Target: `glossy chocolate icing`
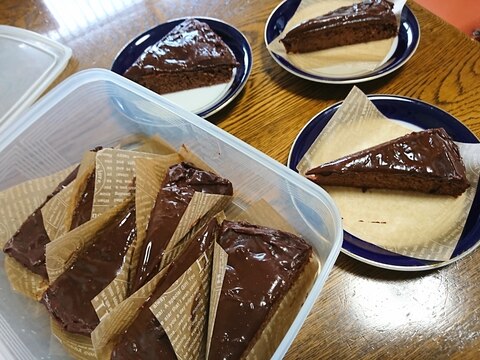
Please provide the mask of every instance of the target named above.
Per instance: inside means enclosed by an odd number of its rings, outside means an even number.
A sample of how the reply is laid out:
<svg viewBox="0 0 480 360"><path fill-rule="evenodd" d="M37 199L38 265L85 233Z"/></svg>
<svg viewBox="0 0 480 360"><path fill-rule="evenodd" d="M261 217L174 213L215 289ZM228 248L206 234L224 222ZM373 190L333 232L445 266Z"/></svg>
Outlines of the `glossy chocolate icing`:
<svg viewBox="0 0 480 360"><path fill-rule="evenodd" d="M318 175L336 172L340 173L353 171L360 172L381 170L385 172L406 172L431 176L437 176L449 179L462 178L465 173L465 167L460 157L459 149L442 127L418 132L414 132L392 140L324 164L307 172L307 175L313 174Z"/></svg>
<svg viewBox="0 0 480 360"><path fill-rule="evenodd" d="M462 160L457 146L443 128L437 128L416 132L414 132L392 140L321 165L306 172L306 176L313 181L317 182L334 174L341 174L366 173L373 172L387 174L406 174L415 177L442 179L446 182L459 181L465 184L464 191L468 186L465 171L465 166Z"/></svg>
<svg viewBox="0 0 480 360"><path fill-rule="evenodd" d="M395 17L392 11L393 6L390 2L383 0L374 0L372 1L362 2L339 8L333 11L305 22L290 31L290 35L301 34L307 31L317 31L336 26L343 26L352 23L360 22L383 21L389 17L395 19Z"/></svg>
<svg viewBox="0 0 480 360"><path fill-rule="evenodd" d="M213 244L218 236L219 226L216 219L213 219L199 231L189 243L176 260L171 263L166 273L157 286L153 293L139 311L138 315L126 331L120 335L111 355L111 359L117 360L144 359L177 359L172 346L165 332L160 323L152 313L149 308L205 251L211 256L213 248Z"/></svg>
<svg viewBox="0 0 480 360"><path fill-rule="evenodd" d="M383 36L382 38L391 37L395 35L397 26L397 20L392 10L393 4L385 0L372 0L357 3L350 6L342 7L321 16L306 21L290 30L282 40L288 52L292 43L298 41L309 41L310 37L313 39L317 34L337 28L343 28L346 33L340 34L344 38L339 40L341 45L351 44L358 42L347 40L353 35L349 35L348 31L359 32L359 26L365 26L374 24L391 26L393 30L389 36ZM367 32L364 36L363 42L370 41L369 37L374 35ZM330 37L340 35L335 33L329 33ZM381 28L372 30L375 34ZM334 47L330 45L322 48ZM379 39L375 35L375 40Z"/></svg>
<svg viewBox="0 0 480 360"><path fill-rule="evenodd" d="M45 247L50 241L45 229L41 210L46 203L55 195L63 189L75 179L77 175L79 166L77 166L63 181L59 183L52 193L48 195L44 202L29 216L13 236L4 246L3 251L14 258L20 263L32 272L41 276L46 279L48 279L45 263Z"/></svg>
<svg viewBox="0 0 480 360"><path fill-rule="evenodd" d="M207 68L222 65L228 65L234 67L238 65L234 55L227 45L223 41L206 23L190 18L179 24L158 42L147 48L130 68L123 75L137 82L139 77L160 72L171 72L187 70L192 70L200 68Z"/></svg>
<svg viewBox="0 0 480 360"><path fill-rule="evenodd" d="M135 204L133 199L125 209L111 219L109 223L97 234L91 244L82 250L73 264L51 284L42 297L42 301L55 320L68 332L83 334L90 334L98 324L99 320L91 302L116 276L124 261L127 250L136 237L135 216Z"/></svg>
<svg viewBox="0 0 480 360"><path fill-rule="evenodd" d="M85 223L91 219L92 210L94 197L95 185L95 171L93 171L88 178L86 182L85 188L75 209L73 214L72 219L70 230L72 230Z"/></svg>
<svg viewBox="0 0 480 360"><path fill-rule="evenodd" d="M275 310L283 296L295 281L312 255L312 247L302 239L292 234L270 228L253 225L243 222L224 221L218 242L228 254L228 261L225 276L218 306L210 350L209 359L240 359L258 336Z"/></svg>
<svg viewBox="0 0 480 360"><path fill-rule="evenodd" d="M176 228L195 192L200 192L225 195L232 195L233 191L231 182L212 173L194 167L187 163L180 163L170 167L157 196L155 204L151 214L147 230L146 237L143 243L141 253L139 265L131 282L130 290L130 294L136 291L155 275L159 270L160 263L164 252Z"/></svg>

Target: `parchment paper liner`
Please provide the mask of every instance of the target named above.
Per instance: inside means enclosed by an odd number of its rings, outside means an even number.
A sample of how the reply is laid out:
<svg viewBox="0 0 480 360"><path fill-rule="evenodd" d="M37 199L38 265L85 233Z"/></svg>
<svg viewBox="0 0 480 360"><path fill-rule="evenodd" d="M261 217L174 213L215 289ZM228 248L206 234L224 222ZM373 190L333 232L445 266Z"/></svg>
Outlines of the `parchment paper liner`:
<svg viewBox="0 0 480 360"><path fill-rule="evenodd" d="M180 161L178 154L163 155L159 155L151 153L127 150L106 148L98 152L96 156L95 169L96 173L95 178L95 191L92 209L92 218L97 216L113 206L123 201L135 188L135 163L136 159L158 159L162 162L173 164Z"/></svg>
<svg viewBox="0 0 480 360"><path fill-rule="evenodd" d="M210 289L210 297L209 301L206 346L206 359L208 359L210 350L214 327L219 300L228 261L228 255L219 244L215 241L214 248L212 269Z"/></svg>
<svg viewBox="0 0 480 360"><path fill-rule="evenodd" d="M252 203L244 211L234 206L229 206L226 213L228 219L239 221L244 221L261 226L269 227L291 233L297 235L299 235L295 228L278 213L267 201L261 199Z"/></svg>
<svg viewBox="0 0 480 360"><path fill-rule="evenodd" d="M324 76L340 77L345 76L355 76L372 71L387 61L393 53L398 43L398 38L393 38L339 47L302 54L287 54L283 45L279 40L283 38L292 28L307 20L317 17L344 6L350 6L363 0L302 0L295 13L286 25L283 31L268 46L269 50L284 58L297 67L309 73ZM397 17L398 24L400 22L400 15L407 0L388 0L394 3L394 13Z"/></svg>
<svg viewBox="0 0 480 360"><path fill-rule="evenodd" d="M41 210L45 229L50 240L53 241L61 235L69 230L65 228L66 222L66 210L69 205L75 185L76 179L75 179L46 203Z"/></svg>
<svg viewBox="0 0 480 360"><path fill-rule="evenodd" d="M344 229L356 237L393 252L416 258L437 261L447 260L451 257L462 231L476 191L480 169L480 148L478 144L459 144L460 151L467 168L467 177L471 185L464 194L456 198L447 196L424 194L414 192L381 190L371 189L364 193L359 189L329 186L325 187L339 208L343 218ZM414 131L384 117L358 88L354 87L343 103L296 167L302 176L307 170L320 164L403 135Z"/></svg>
<svg viewBox="0 0 480 360"><path fill-rule="evenodd" d="M2 228L6 230L0 234L1 238L2 246L8 241L23 223L29 215L33 213L41 204L47 196L51 194L56 187L76 166L71 167L44 178L35 179L18 185L8 189L0 194L0 199L1 203L0 211L12 216L13 221L7 222L8 218L7 215L1 217L5 222ZM18 292L34 300L38 301L48 285L48 281L41 276L32 272L10 256L5 254L5 261L4 265L7 277L13 290ZM63 211L56 212L52 210L64 203L64 199L70 192L72 183L49 200L41 209L45 227L49 236L51 235L48 230L61 225L63 221L63 217L59 216ZM14 231L12 226L17 224L16 219L23 219ZM33 204L37 205L30 213L26 214Z"/></svg>
<svg viewBox="0 0 480 360"><path fill-rule="evenodd" d="M87 360L96 360L97 358L92 343L91 338L87 336L83 335L70 333L64 330L55 320L51 319L50 323L53 336L58 340L72 357L76 359Z"/></svg>
<svg viewBox="0 0 480 360"><path fill-rule="evenodd" d="M166 333L173 347L178 359L205 359L207 338L208 314L207 310L210 296L212 266L215 251L216 239L214 239L210 248L205 251L169 289L153 303L150 309L162 326ZM216 217L218 223L224 220L222 214Z"/></svg>
<svg viewBox="0 0 480 360"><path fill-rule="evenodd" d="M149 298L163 277L168 267L164 268L140 289L122 302L106 316L92 333L92 341L96 352L99 359L110 359L111 353L119 335L127 329L135 319L141 307ZM210 276L201 276L190 280L184 276L181 276L179 282L174 283L167 291L167 293L179 286L190 287L195 287L193 283L205 289L210 289L206 282L210 282ZM193 270L198 266L198 262L203 265L201 267L209 273L210 261L209 257L204 253L192 266L189 270ZM198 343L194 345L184 339L175 340L174 349L178 342L201 350L202 344ZM151 308L156 309L158 315L160 303L166 302L169 303L168 297L160 298ZM196 328L201 329L206 327L200 324L206 321L206 317L202 319L197 319L198 322ZM220 213L217 217L218 221L222 221L223 217ZM168 336L167 328L165 330ZM201 333L198 338L202 337Z"/></svg>
<svg viewBox="0 0 480 360"><path fill-rule="evenodd" d="M271 357L283 339L298 313L312 287L320 267L320 263L314 252L297 280L287 292L279 303L276 308L272 308L273 314L259 336L253 340L245 351L246 359L267 359ZM229 219L237 221L245 221L249 223L281 230L296 234L294 228L283 218L265 201L261 199L253 203L244 212L233 209L234 205L229 207ZM228 260L228 255L217 243L214 254L214 265L212 269L212 275L207 342L207 359L209 353L219 299Z"/></svg>
<svg viewBox="0 0 480 360"><path fill-rule="evenodd" d="M25 296L36 301L40 300L43 293L48 288L48 281L41 276L32 272L14 259L14 258L5 254L4 265L5 272L13 290L20 293Z"/></svg>

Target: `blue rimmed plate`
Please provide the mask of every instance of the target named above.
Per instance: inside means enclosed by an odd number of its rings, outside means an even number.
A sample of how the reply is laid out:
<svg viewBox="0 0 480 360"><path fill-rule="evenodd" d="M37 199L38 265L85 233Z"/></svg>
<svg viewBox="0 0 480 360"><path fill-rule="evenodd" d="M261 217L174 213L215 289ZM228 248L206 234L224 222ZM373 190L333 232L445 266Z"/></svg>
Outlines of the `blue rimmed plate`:
<svg viewBox="0 0 480 360"><path fill-rule="evenodd" d="M244 35L234 27L220 20L206 17L194 17L197 19L208 24L214 32L218 34L231 49L239 63L239 67L234 71L234 75L232 79L229 83L195 89L169 94L164 94L163 96L180 106L195 113L200 116L205 118L219 111L234 99L242 90L250 74L252 66L252 53L250 45ZM119 52L114 61L111 68L112 71L121 75L131 66L147 47L154 44L162 38L177 25L188 18L179 18L161 24L143 33L132 40Z"/></svg>
<svg viewBox="0 0 480 360"><path fill-rule="evenodd" d="M415 16L409 8L405 5L402 11L400 23L399 33L396 40L396 46L391 55L383 64L372 71L358 75L341 77L339 76L326 76L310 73L294 65L286 58L274 53L269 50L270 54L275 61L286 70L295 75L308 80L324 83L339 84L358 83L372 80L386 75L398 69L408 61L415 52L418 46L420 38L420 29L419 24ZM274 9L267 21L265 29L264 39L267 46L282 32L289 20L293 15L300 4L301 0L286 0Z"/></svg>
<svg viewBox="0 0 480 360"><path fill-rule="evenodd" d="M480 184L479 184L463 231L454 252L449 260L440 262L428 261L409 257L390 252L360 239L344 231L344 239L341 250L346 254L356 259L375 266L393 270L409 271L428 270L444 266L459 260L471 252L480 245ZM438 108L422 101L410 98L388 95L369 95L368 97L377 108L381 112L388 118L400 121L421 129L443 127L455 141L467 143L479 143L479 139L466 127L453 116ZM341 104L341 102L329 107L312 118L299 133L292 146L288 160L288 167L295 171L300 160L335 113Z"/></svg>

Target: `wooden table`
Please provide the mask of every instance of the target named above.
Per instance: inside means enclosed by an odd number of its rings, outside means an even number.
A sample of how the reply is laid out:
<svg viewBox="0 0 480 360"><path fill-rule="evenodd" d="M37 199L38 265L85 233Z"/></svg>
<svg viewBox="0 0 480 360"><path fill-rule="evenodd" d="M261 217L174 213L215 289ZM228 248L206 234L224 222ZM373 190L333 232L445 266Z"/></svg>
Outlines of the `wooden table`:
<svg viewBox="0 0 480 360"><path fill-rule="evenodd" d="M57 83L76 71L93 67L109 68L116 54L131 38L157 24L173 18L194 15L217 17L233 25L244 33L253 48L253 70L244 90L232 104L210 119L222 128L285 164L293 140L307 121L327 106L344 98L352 85L326 85L303 80L283 70L268 54L263 39L265 21L279 2L271 0L256 1L208 0L114 0L66 2L59 0L3 0L0 4L0 23L29 29L56 39L73 49L73 57L67 68L58 79ZM480 251L478 250L455 264L434 271L413 273L394 272L372 267L340 254L322 293L287 355L286 359L480 359L480 272L476 267L480 260ZM476 135L480 137L480 45L410 0L409 5L419 20L421 28L421 40L418 50L405 66L386 77L358 85L366 93L381 93L402 95L417 98L433 104L449 112L469 127Z"/></svg>

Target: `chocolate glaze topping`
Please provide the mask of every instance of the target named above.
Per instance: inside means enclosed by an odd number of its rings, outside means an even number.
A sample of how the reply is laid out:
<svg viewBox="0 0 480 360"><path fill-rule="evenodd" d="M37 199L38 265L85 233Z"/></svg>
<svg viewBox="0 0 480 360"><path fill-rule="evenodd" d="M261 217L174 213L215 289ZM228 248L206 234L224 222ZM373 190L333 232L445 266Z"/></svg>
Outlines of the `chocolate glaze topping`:
<svg viewBox="0 0 480 360"><path fill-rule="evenodd" d="M209 223L202 228L177 258L170 264L166 273L151 296L144 304L140 310L138 315L131 325L124 333L120 335L117 343L112 352L111 359L119 360L123 359L127 360L134 359L177 359L172 346L165 332L160 323L152 313L149 308L205 251L211 256L213 249L213 244L218 236L219 226L216 219L212 219Z"/></svg>
<svg viewBox="0 0 480 360"><path fill-rule="evenodd" d="M195 192L200 192L225 195L232 195L233 191L231 182L212 173L194 167L187 163L182 163L171 166L163 182L150 217L145 240L142 247L139 265L131 282L130 290L130 294L136 291L152 278L159 270L160 263L164 252L176 228Z"/></svg>
<svg viewBox="0 0 480 360"><path fill-rule="evenodd" d="M357 3L350 6L342 7L324 15L308 20L290 30L281 41L286 49L287 53L306 53L335 47L355 44L391 38L397 35L398 31L398 26L396 17L392 10L393 4L385 0L371 0Z"/></svg>
<svg viewBox="0 0 480 360"><path fill-rule="evenodd" d="M234 55L230 49L217 34L212 31L210 27L206 23L190 18L179 24L157 43L147 48L136 61L123 75L135 81L143 76L160 72L172 72L182 70L193 70L197 68L207 68L220 65L228 65L234 67L238 65Z"/></svg>
<svg viewBox="0 0 480 360"><path fill-rule="evenodd" d="M465 177L465 166L461 159L459 149L442 127L418 132L414 132L398 138L324 164L308 171L305 175L327 175L333 173L343 173L352 171L362 172L382 170L382 172L419 174L423 176L440 177L448 179L461 179Z"/></svg>
<svg viewBox="0 0 480 360"><path fill-rule="evenodd" d="M464 192L470 185L466 177L466 170L457 145L452 140L442 127L411 133L406 135L321 165L306 172L306 177L320 185L330 185L353 186L365 188L378 188L419 191L424 192L457 196Z"/></svg>
<svg viewBox="0 0 480 360"><path fill-rule="evenodd" d="M297 26L289 32L289 36L296 36L304 34L305 32L318 31L333 27L342 26L355 23L370 22L378 21L379 22L385 22L387 18L396 23L396 18L392 11L393 7L393 4L384 0L374 0L370 1L357 3L351 6L342 7L326 14L307 21Z"/></svg>
<svg viewBox="0 0 480 360"><path fill-rule="evenodd" d="M93 171L88 178L86 183L85 188L75 209L73 214L72 219L70 230L72 230L83 224L91 219L92 210L94 197L95 185L95 171Z"/></svg>
<svg viewBox="0 0 480 360"><path fill-rule="evenodd" d="M79 166L77 166L63 181L59 183L55 189L45 200L25 221L13 236L4 246L3 251L14 258L20 263L34 273L39 275L48 280L45 264L45 246L50 240L44 226L41 210L46 203L55 195L63 189L75 179L77 175Z"/></svg>
<svg viewBox="0 0 480 360"><path fill-rule="evenodd" d="M90 334L98 324L99 320L90 301L101 292L116 276L125 260L127 250L136 237L135 218L135 205L133 199L128 205L125 210L116 215L95 237L92 243L80 252L75 262L61 275L54 281L43 295L42 300L47 309L66 331L82 334Z"/></svg>
<svg viewBox="0 0 480 360"><path fill-rule="evenodd" d="M312 255L312 248L302 239L294 235L281 231L242 222L224 221L218 242L228 254L228 263L218 306L210 351L209 359L239 359L251 345L251 341L257 338L279 302L297 278Z"/></svg>

